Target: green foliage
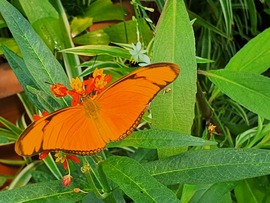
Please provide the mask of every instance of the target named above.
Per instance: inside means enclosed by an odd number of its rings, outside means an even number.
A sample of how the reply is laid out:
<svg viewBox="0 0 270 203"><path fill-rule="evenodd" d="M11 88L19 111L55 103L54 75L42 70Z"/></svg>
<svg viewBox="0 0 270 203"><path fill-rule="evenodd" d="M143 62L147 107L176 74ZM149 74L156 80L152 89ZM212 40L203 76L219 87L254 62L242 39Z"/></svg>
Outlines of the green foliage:
<svg viewBox="0 0 270 203"><path fill-rule="evenodd" d="M0 159L1 164L20 165L21 169L13 179L8 190L0 192L0 198L8 202L178 202L269 202L269 189L270 159L269 86L268 69L270 64L269 53L269 29L263 29L264 20L257 4L263 4L265 11L264 15L270 15L267 1L255 2L251 0L241 1L201 1L157 0L156 5L161 14L156 25L151 21L149 7L138 0L130 1L135 10L133 20L124 20L125 10L122 6L113 4L110 0L78 1L62 1L22 0L12 2L20 11L5 0L0 0L0 12L4 19L0 18L0 48L25 91L20 97L30 118L40 110L54 111L70 105L71 98L57 98L51 93L50 84L63 83L67 88L72 77L88 77L96 67L102 68L116 80L129 72L142 61L131 62L136 51L131 44L142 43L141 51L154 62L174 62L181 67L180 77L154 99L135 132L123 140L108 144L104 152L91 156L78 156L80 163L74 162L71 157L62 163L57 163L51 154L37 162L28 157L19 161ZM0 146L15 142L27 123L23 118L15 125L0 116L0 122L5 126L0 128ZM91 26L104 21L113 21L114 24L92 31ZM64 187L61 183L66 175L72 175L71 185ZM4 184L9 177L0 175L0 185ZM65 164L69 166L67 171L63 168Z"/></svg>
<svg viewBox="0 0 270 203"><path fill-rule="evenodd" d="M184 2L180 1L168 1L160 18L153 47L153 62L170 61L177 63L181 68L181 77L174 83L170 87L172 91L164 95L160 94L154 101L152 106L153 116L153 127L160 128L165 128L182 132L183 133L190 134L194 116L193 112L196 92L196 72L195 49L195 43L192 29L185 7ZM185 95L185 99L181 99L181 95ZM166 119L164 121L164 115L167 115Z"/></svg>
<svg viewBox="0 0 270 203"><path fill-rule="evenodd" d="M103 169L108 178L112 180L117 183L120 188L132 199L137 202L179 202L176 197L174 193L159 182L154 178L138 163L134 160L126 157L119 157L115 156L106 160L103 164Z"/></svg>

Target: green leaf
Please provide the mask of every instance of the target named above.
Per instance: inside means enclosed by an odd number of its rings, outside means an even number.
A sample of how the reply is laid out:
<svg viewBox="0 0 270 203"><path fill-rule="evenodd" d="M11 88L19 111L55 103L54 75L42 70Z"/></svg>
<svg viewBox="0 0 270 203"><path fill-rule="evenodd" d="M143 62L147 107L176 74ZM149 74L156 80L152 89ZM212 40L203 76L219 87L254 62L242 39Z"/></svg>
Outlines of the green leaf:
<svg viewBox="0 0 270 203"><path fill-rule="evenodd" d="M39 0L20 0L20 4L24 10L25 15L27 16L33 27L52 51L73 47L73 45L70 34L69 25L65 13L62 8L61 1L57 1ZM63 58L66 66L66 71L69 77L76 77L80 73L80 69L74 67L80 63L78 57L73 55L63 54Z"/></svg>
<svg viewBox="0 0 270 203"><path fill-rule="evenodd" d="M125 14L123 8L121 8L121 6L114 5L111 0L97 0L89 6L84 15L93 18L93 22L107 21L114 20L123 20Z"/></svg>
<svg viewBox="0 0 270 203"><path fill-rule="evenodd" d="M162 61L173 62L179 65L181 69L180 74L176 81L168 87L172 90L166 94L160 93L153 101L151 107L153 115L153 119L152 123L154 128L167 129L178 131L185 134L190 134L193 123L194 115L194 109L196 90L196 68L195 45L194 35L192 27L186 11L185 5L183 0L168 0L160 17L156 31L156 35L153 47L153 62L160 62ZM164 119L164 115L166 115L166 119Z"/></svg>
<svg viewBox="0 0 270 203"><path fill-rule="evenodd" d="M71 22L70 26L71 32L72 37L75 37L76 36L85 30L90 26L93 24L93 19L88 17L74 17Z"/></svg>
<svg viewBox="0 0 270 203"><path fill-rule="evenodd" d="M254 73L258 74L262 73L268 69L270 65L270 60L269 56L270 52L270 46L268 42L270 37L270 28L268 28L254 38L252 39L242 48L234 55L226 66L226 70L235 70Z"/></svg>
<svg viewBox="0 0 270 203"><path fill-rule="evenodd" d="M176 156L170 157L164 159L143 164L146 170L154 177L163 184L170 185L181 183L198 184L204 184L234 181L270 174L270 150L254 149L233 149L229 148L227 149L199 150L186 152Z"/></svg>
<svg viewBox="0 0 270 203"><path fill-rule="evenodd" d="M9 187L10 190L15 188L16 187L21 187L27 185L32 177L32 172L43 162L37 161L35 161L29 164L20 171L20 173L18 173L12 181ZM1 197L1 192L0 194L0 199Z"/></svg>
<svg viewBox="0 0 270 203"><path fill-rule="evenodd" d="M1 128L0 126L0 146L12 143L14 143L17 139L19 135L15 134L12 130L4 128ZM1 116L0 118L1 120Z"/></svg>
<svg viewBox="0 0 270 203"><path fill-rule="evenodd" d="M7 120L0 116L0 123L1 123L8 129L12 132L13 132L16 138L17 135L17 137L22 133L22 129L19 128L15 125Z"/></svg>
<svg viewBox="0 0 270 203"><path fill-rule="evenodd" d="M4 187L3 186L7 180L7 178L3 176L0 176L0 187Z"/></svg>
<svg viewBox="0 0 270 203"><path fill-rule="evenodd" d="M109 36L102 30L95 30L97 31L89 32L87 33L79 36L75 38L74 39L74 43L80 45L108 45L110 42Z"/></svg>
<svg viewBox="0 0 270 203"><path fill-rule="evenodd" d="M141 202L145 203L150 202L161 202L159 203L168 202L180 202L176 197L174 193L165 186L160 183L148 174L146 171L139 163L132 159L125 157L119 157L115 156L111 157L102 163L103 170L108 177L109 178L118 184L118 185L130 198L136 202Z"/></svg>
<svg viewBox="0 0 270 203"><path fill-rule="evenodd" d="M88 45L86 46L81 46L73 48L62 50L62 52L71 53L86 56L106 55L112 56L113 57L120 57L126 59L130 59L131 57L131 55L128 50L126 50L122 48L104 45Z"/></svg>
<svg viewBox="0 0 270 203"><path fill-rule="evenodd" d="M60 98L53 97L31 86L26 86L26 90L32 95L34 95L37 101L35 104L40 103L42 105L43 109L49 112L52 112L59 109L60 108L64 107L62 105L61 107L57 101L62 99Z"/></svg>
<svg viewBox="0 0 270 203"><path fill-rule="evenodd" d="M189 202L190 203L198 203L213 202L220 203L225 202L226 199L229 198L229 201L226 201L228 202L232 202L230 193L233 188L235 187L236 183L230 183L232 182L226 183L217 183L210 185L205 185L201 186L204 187L199 189L201 190L196 191L196 192L193 196Z"/></svg>
<svg viewBox="0 0 270 203"><path fill-rule="evenodd" d="M216 142L201 139L196 137L184 135L177 132L166 130L161 130L153 129L151 130L145 130L134 132L134 133L123 140L119 142L113 142L108 144L107 147L120 147L131 146L145 148L153 149L160 148L179 147L190 146L197 146L216 145Z"/></svg>
<svg viewBox="0 0 270 203"><path fill-rule="evenodd" d="M221 91L237 102L251 111L260 115L265 118L270 119L270 94L269 90L270 88L270 79L264 76L246 72L234 71L224 69L222 70L218 70L206 72L203 72Z"/></svg>
<svg viewBox="0 0 270 203"><path fill-rule="evenodd" d="M50 152L48 155L48 156L43 159L44 162L48 168L55 177L56 179L60 180L62 177L62 175L56 164L56 163L52 155L51 154Z"/></svg>
<svg viewBox="0 0 270 203"><path fill-rule="evenodd" d="M195 19L195 20L194 24L198 25L207 29L217 34L218 34L223 37L229 39L229 36L221 30L216 26L213 25L208 21L204 19L199 15L198 15L195 13L191 11L188 11L189 15L191 19Z"/></svg>
<svg viewBox="0 0 270 203"><path fill-rule="evenodd" d="M68 86L69 82L67 77L63 69L59 63L54 57L48 48L25 19L11 4L4 0L0 1L0 11L6 22L9 28L21 51L26 66L32 78L34 78L36 82L39 86L43 92L53 96L48 85L47 84L48 82L52 84L61 83ZM68 104L63 100L58 100L63 108L65 106Z"/></svg>
<svg viewBox="0 0 270 203"><path fill-rule="evenodd" d="M55 100L50 104L56 104L52 107L48 108L47 104L47 100L46 102L42 102L39 98L38 94L34 92L28 91L29 87L31 87L36 90L37 89L41 89L41 88L37 82L29 72L22 58L21 58L14 53L6 47L2 47L2 49L5 55L9 62L9 64L12 68L12 69L26 93L29 98L36 106L39 110L43 110L46 109L47 111L51 111L59 109L61 106L61 102L59 105L58 99L48 95L43 92L40 91L43 98L46 94L48 98L49 97L50 97L50 101Z"/></svg>
<svg viewBox="0 0 270 203"><path fill-rule="evenodd" d="M136 21L130 20L128 21L122 22L109 26L103 28L104 32L105 32L109 35L111 42L125 43L129 43L129 44L133 43L136 44L138 39L137 38L137 26ZM147 24L146 22L141 20L142 32L144 33L141 33L143 37L143 43L147 45L151 40L153 37L153 33L150 28Z"/></svg>
<svg viewBox="0 0 270 203"><path fill-rule="evenodd" d="M57 181L50 181L42 183L32 184L30 184L26 186L18 188L14 188L13 190L2 191L0 194L0 199L5 200L5 202L58 202L73 203L78 201L82 199L85 195L84 193L74 193L73 188L77 187L82 188L82 186L81 182L75 179L73 179L71 185L68 187L64 187L61 182L61 180Z"/></svg>
<svg viewBox="0 0 270 203"><path fill-rule="evenodd" d="M0 38L0 55L4 54L2 50L1 51L2 47L3 46L7 47L15 53L19 55L20 53L19 47L17 45L16 41L12 38Z"/></svg>
<svg viewBox="0 0 270 203"><path fill-rule="evenodd" d="M238 203L252 203L269 202L270 199L269 195L269 191L266 186L267 185L269 185L269 181L267 177L265 176L261 177L251 179L245 180L244 180L239 183L234 190L235 196Z"/></svg>

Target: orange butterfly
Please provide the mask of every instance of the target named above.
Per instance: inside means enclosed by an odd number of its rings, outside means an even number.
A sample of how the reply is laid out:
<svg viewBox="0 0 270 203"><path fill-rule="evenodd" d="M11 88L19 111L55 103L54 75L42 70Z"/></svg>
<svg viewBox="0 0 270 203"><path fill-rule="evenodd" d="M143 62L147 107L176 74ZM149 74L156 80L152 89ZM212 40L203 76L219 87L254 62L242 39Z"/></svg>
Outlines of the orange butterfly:
<svg viewBox="0 0 270 203"><path fill-rule="evenodd" d="M15 144L15 150L19 155L30 156L35 155L41 152L50 151L62 151L75 154L84 155L89 155L97 153L104 149L107 143L111 141L117 141L126 137L136 128L149 103L160 90L175 80L180 72L180 68L176 64L168 63L157 63L136 70L111 85L99 94L93 99L89 98L85 98L83 105L74 106L61 109L39 119L27 127Z"/></svg>

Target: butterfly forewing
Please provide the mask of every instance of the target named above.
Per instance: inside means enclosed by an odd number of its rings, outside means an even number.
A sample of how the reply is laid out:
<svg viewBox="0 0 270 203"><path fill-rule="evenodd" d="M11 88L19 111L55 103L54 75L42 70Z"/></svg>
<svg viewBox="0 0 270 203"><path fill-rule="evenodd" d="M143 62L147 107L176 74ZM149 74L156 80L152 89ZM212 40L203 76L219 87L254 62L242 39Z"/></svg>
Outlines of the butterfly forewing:
<svg viewBox="0 0 270 203"><path fill-rule="evenodd" d="M57 150L84 155L94 154L102 150L109 141L116 141L123 138L131 133L135 129L148 105L160 90L175 80L180 72L180 68L176 65L171 63L157 63L136 70L114 83L102 92L93 100L87 98L83 105L65 108L52 113L31 124L22 134L15 144L15 149L18 154L26 156L30 156L43 151L57 151Z"/></svg>

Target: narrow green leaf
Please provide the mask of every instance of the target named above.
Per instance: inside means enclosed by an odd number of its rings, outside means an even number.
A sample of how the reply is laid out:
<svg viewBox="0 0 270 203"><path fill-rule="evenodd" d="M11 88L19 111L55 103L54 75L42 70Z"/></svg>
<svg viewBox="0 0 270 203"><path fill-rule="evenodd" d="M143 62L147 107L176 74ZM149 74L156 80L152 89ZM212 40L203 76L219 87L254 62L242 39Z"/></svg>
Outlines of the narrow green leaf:
<svg viewBox="0 0 270 203"><path fill-rule="evenodd" d="M66 14L64 7L62 5L62 1L60 0L56 0L54 1L50 1L52 4L57 10L59 14L60 26L60 33L57 34L61 35L63 40L64 44L62 48L67 48L74 47L70 32L70 27L67 15ZM74 78L78 76L81 72L81 69L77 67L80 63L80 60L78 56L70 54L63 53L63 57L65 65L65 69L69 78Z"/></svg>
<svg viewBox="0 0 270 203"><path fill-rule="evenodd" d="M180 202L176 197L174 193L165 186L160 183L148 174L144 168L140 164L134 160L126 157L119 157L115 156L111 157L102 163L102 166L105 173L110 179L117 183L122 190L132 199L136 202L141 202L145 203L150 202L158 202L162 203L167 202Z"/></svg>
<svg viewBox="0 0 270 203"><path fill-rule="evenodd" d="M39 110L43 110L46 109L47 111L51 111L59 109L61 106L61 101L59 105L59 103L56 98L54 98L50 96L51 100L55 100L55 101L51 103L56 105L53 106L56 108L47 108L47 103L45 106L44 103L39 99L38 98L38 94L32 93L34 92L28 91L27 87L30 86L35 89L41 89L38 83L37 82L29 72L22 58L21 58L14 53L6 47L2 47L2 51L3 50L6 57L9 62L9 64L12 68L12 69L26 93L29 98L36 106ZM45 96L46 95L43 91L41 95Z"/></svg>
<svg viewBox="0 0 270 203"><path fill-rule="evenodd" d="M29 164L20 171L20 173L18 173L12 181L10 185L9 186L9 190L14 189L16 187L20 187L24 186L28 184L32 176L32 172L42 163L39 161L35 161ZM0 192L0 200L2 194Z"/></svg>
<svg viewBox="0 0 270 203"><path fill-rule="evenodd" d="M224 69L220 70L205 72L204 73L221 91L243 106L265 118L270 119L270 91L269 93L270 85L270 79L264 76L246 72L234 71Z"/></svg>
<svg viewBox="0 0 270 203"><path fill-rule="evenodd" d="M163 61L174 62L181 67L180 75L174 83L170 85L171 91L166 94L161 93L153 100L151 108L153 113L153 128L168 129L182 132L180 133L190 134L192 123L193 125L194 113L194 109L196 90L196 68L195 45L194 35L192 27L186 11L185 5L183 0L167 0L159 21L157 26L156 35L153 47L153 62L159 62ZM165 115L167 119L163 119Z"/></svg>
<svg viewBox="0 0 270 203"><path fill-rule="evenodd" d="M43 160L46 165L51 172L55 177L55 178L59 180L63 177L60 171L57 166L55 161L52 155L51 154L50 152L49 155L45 158Z"/></svg>
<svg viewBox="0 0 270 203"><path fill-rule="evenodd" d="M46 83L48 82L52 84L55 84L59 82L68 86L69 82L67 77L63 69L59 63L45 44L36 33L30 25L26 20L11 4L4 0L0 0L0 11L6 22L22 53L25 64L31 75L39 85L43 91L49 95L53 96L50 89ZM63 107L67 105L64 100L60 100Z"/></svg>
<svg viewBox="0 0 270 203"><path fill-rule="evenodd" d="M228 70L236 70L254 73L258 74L262 73L267 70L270 66L270 59L269 55L270 53L270 46L268 42L270 37L270 28L268 28L251 40L233 56L225 68Z"/></svg>
<svg viewBox="0 0 270 203"><path fill-rule="evenodd" d="M231 36L232 34L233 15L232 7L232 3L231 1L223 0L219 0L219 1L221 8L225 24L226 30L227 35Z"/></svg>
<svg viewBox="0 0 270 203"><path fill-rule="evenodd" d="M250 18L250 25L251 23L250 27L252 34L255 35L258 33L258 20L257 18L258 12L256 8L255 2L252 0L248 0L246 1L247 5L248 8L247 9L250 15L249 14Z"/></svg>
<svg viewBox="0 0 270 203"><path fill-rule="evenodd" d="M16 41L12 38L0 38L0 55L4 54L2 50L1 51L2 47L3 46L7 47L11 50L18 55L20 54L20 51L18 46L17 45Z"/></svg>
<svg viewBox="0 0 270 203"><path fill-rule="evenodd" d="M219 149L207 150L189 151L173 157L170 157L157 161L150 162L143 165L148 172L159 181L167 185L171 185L180 183L199 184L204 184L234 181L270 174L270 154L269 150L255 149L233 149Z"/></svg>
<svg viewBox="0 0 270 203"><path fill-rule="evenodd" d="M3 128L0 127L0 146L8 144L13 143L16 141L19 135L14 133L13 131L9 129ZM0 116L0 124L1 122L2 116L1 118Z"/></svg>
<svg viewBox="0 0 270 203"><path fill-rule="evenodd" d="M30 184L24 187L16 188L12 190L10 190L4 191L0 193L0 199L5 200L5 202L59 202L72 203L80 201L86 194L82 193L74 193L73 188L77 187L82 188L82 186L81 182L73 178L72 183L69 187L64 187L61 182L61 180L44 182L45 183Z"/></svg>
<svg viewBox="0 0 270 203"><path fill-rule="evenodd" d="M89 45L85 46L81 46L73 48L62 50L62 52L69 53L86 56L106 55L108 55L114 57L120 57L126 59L130 59L131 57L131 55L128 50L126 50L122 48L104 45Z"/></svg>
<svg viewBox="0 0 270 203"><path fill-rule="evenodd" d="M34 96L36 101L38 101L34 104L40 103L38 104L41 104L43 108L39 110L45 110L49 112L50 112L60 109L58 108L63 108L63 106L59 105L58 100L62 100L60 98L52 97L52 96L37 89L31 86L29 86L27 85L25 90L26 90L31 93L30 94Z"/></svg>
<svg viewBox="0 0 270 203"><path fill-rule="evenodd" d="M218 34L223 37L229 39L229 36L221 30L217 27L213 25L208 21L203 19L200 15L198 15L195 13L189 10L188 12L191 19L195 19L194 25L195 24L196 24L208 29L217 34Z"/></svg>
<svg viewBox="0 0 270 203"><path fill-rule="evenodd" d="M19 136L21 134L22 130L22 129L19 128L15 125L7 120L0 116L0 123L1 123L10 130L17 136Z"/></svg>
<svg viewBox="0 0 270 203"><path fill-rule="evenodd" d="M144 130L135 132L131 135L123 140L119 142L116 142L108 144L107 147L120 147L131 146L145 148L153 149L160 148L181 147L188 146L199 146L212 145L216 145L216 142L201 139L196 137L184 135L177 132L166 130L161 130L154 129L150 130Z"/></svg>

